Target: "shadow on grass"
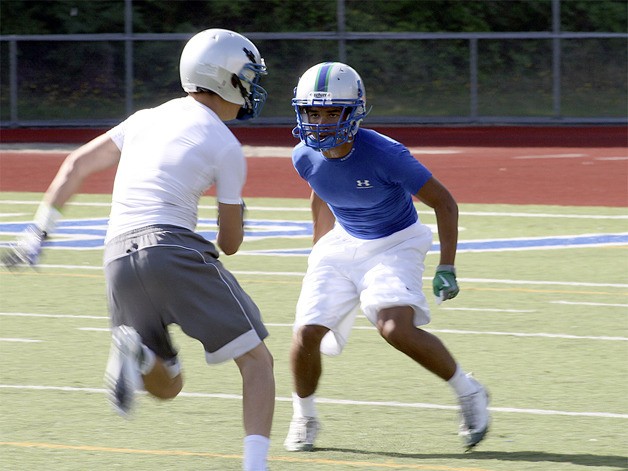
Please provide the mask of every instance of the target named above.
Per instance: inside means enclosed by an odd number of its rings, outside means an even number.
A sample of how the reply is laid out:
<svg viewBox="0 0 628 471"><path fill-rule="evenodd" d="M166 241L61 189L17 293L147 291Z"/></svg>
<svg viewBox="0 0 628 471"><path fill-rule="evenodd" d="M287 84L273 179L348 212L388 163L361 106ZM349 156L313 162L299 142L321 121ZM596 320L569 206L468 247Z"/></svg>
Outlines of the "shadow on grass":
<svg viewBox="0 0 628 471"><path fill-rule="evenodd" d="M618 468L619 470L628 471L628 457L624 456L581 454L565 454L530 451L508 452L484 451L474 451L467 453L435 454L411 454L338 448L329 447L325 448L316 448L315 451L328 452L351 453L358 455L375 455L392 458L417 459L415 460L428 459L432 460L436 459L483 460L491 460L521 462L544 462L567 463L576 465L597 467L602 466Z"/></svg>

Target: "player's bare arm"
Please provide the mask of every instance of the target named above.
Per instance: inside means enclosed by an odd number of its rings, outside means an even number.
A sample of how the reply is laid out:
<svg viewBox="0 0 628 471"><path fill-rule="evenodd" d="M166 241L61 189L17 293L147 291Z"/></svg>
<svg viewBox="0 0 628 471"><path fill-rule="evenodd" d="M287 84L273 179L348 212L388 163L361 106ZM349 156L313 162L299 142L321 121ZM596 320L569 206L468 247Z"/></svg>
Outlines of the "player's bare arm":
<svg viewBox="0 0 628 471"><path fill-rule="evenodd" d="M243 240L244 233L243 226L243 206L240 204L232 204L218 203L218 211L220 223L216 241L221 250L227 255L231 255L237 252Z"/></svg>
<svg viewBox="0 0 628 471"><path fill-rule="evenodd" d="M75 150L67 156L49 187L44 197L44 203L54 207L60 210L63 206L73 195L79 191L81 185L85 178L92 174L105 170L118 164L121 153L117 146L107 135L103 134Z"/></svg>
<svg viewBox="0 0 628 471"><path fill-rule="evenodd" d="M415 196L426 205L434 209L437 221L438 233L440 244L440 261L439 265L454 265L455 260L458 236L458 206L455 200L449 191L435 177L431 177L417 193Z"/></svg>
<svg viewBox="0 0 628 471"><path fill-rule="evenodd" d="M313 223L313 244L316 244L316 242L334 227L335 221L335 217L328 206L316 193L312 191L310 200Z"/></svg>

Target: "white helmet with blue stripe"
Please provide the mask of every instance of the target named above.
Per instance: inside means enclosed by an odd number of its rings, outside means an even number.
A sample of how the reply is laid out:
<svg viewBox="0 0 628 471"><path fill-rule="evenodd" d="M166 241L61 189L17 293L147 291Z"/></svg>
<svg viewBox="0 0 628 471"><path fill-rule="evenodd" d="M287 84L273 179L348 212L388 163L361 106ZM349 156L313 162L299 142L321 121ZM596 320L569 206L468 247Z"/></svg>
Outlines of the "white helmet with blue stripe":
<svg viewBox="0 0 628 471"><path fill-rule="evenodd" d="M294 91L294 97L292 101L296 113L297 125L293 130L293 136L297 137L309 147L319 150L327 150L352 140L359 128L360 123L366 115L366 101L364 85L359 75L351 66L338 62L324 62L316 65L307 70L301 77ZM306 111L308 107L342 107L341 117L336 124L309 124Z"/></svg>

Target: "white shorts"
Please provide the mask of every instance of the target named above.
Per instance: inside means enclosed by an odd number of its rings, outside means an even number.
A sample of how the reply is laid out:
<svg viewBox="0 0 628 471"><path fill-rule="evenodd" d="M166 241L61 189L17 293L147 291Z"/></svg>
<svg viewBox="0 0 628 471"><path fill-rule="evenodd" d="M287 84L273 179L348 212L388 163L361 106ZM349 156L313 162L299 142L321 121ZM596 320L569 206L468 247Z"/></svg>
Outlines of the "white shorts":
<svg viewBox="0 0 628 471"><path fill-rule="evenodd" d="M358 239L350 235L338 225L318 241L313 248L308 260L308 269L303 281L301 293L296 307L295 330L304 325L321 325L330 329L321 342L321 352L327 355L337 355L342 351L347 341L356 316L360 309L372 324L376 325L377 313L384 308L396 306L412 306L415 312L414 324L418 326L430 323L430 311L423 291L422 278L425 266L424 259L433 242L430 228L418 222L413 225L387 237L373 240Z"/></svg>

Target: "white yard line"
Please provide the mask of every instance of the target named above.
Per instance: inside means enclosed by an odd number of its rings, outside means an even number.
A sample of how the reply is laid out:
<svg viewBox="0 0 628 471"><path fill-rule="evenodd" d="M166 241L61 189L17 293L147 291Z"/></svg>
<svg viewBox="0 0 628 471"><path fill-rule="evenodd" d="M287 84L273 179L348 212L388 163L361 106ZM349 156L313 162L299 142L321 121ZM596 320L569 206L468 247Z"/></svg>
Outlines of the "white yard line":
<svg viewBox="0 0 628 471"><path fill-rule="evenodd" d="M610 336L585 336L555 333L546 333L538 332L534 333L518 332L486 331L447 329L425 329L431 332L464 335L475 335L508 336L526 338L544 338L555 339L578 340L613 341L628 341L628 337ZM71 315L63 314L14 313L7 312L0 312L0 316L5 317L22 317L45 318L86 319L108 320L107 315L99 316ZM87 331L109 331L109 327L79 327L78 330ZM292 323L264 323L268 327L292 328ZM353 330L375 330L374 326L354 326ZM500 310L492 310L494 312Z"/></svg>
<svg viewBox="0 0 628 471"><path fill-rule="evenodd" d="M628 341L628 338L624 337L596 336L580 336L565 334L533 333L509 332L479 331L456 330L448 329L424 329L427 331L435 333L441 333L467 335L484 335L505 336L539 338L565 339L572 340L590 340L613 341ZM80 327L76 330L87 331L100 331L107 332L111 329L107 328ZM279 327L292 328L292 324L265 323L265 327ZM373 326L354 326L353 330L377 330Z"/></svg>
<svg viewBox="0 0 628 471"><path fill-rule="evenodd" d="M392 401L371 401L340 399L317 397L317 402L321 404L342 405L377 407L452 410L458 410L458 406L426 403L407 403ZM628 419L628 414L601 412L581 412L554 410L496 407L488 407L492 412L503 413L514 413L536 415L550 415L580 417L607 418ZM0 389L10 389L28 391L78 392L85 393L107 394L107 390L100 388L91 388L60 386L28 385L0 384ZM236 394L202 393L184 392L179 393L179 397L210 399L224 399L241 401L243 396ZM292 397L278 397L275 401L292 403Z"/></svg>
<svg viewBox="0 0 628 471"><path fill-rule="evenodd" d="M628 308L628 304L616 304L604 303L582 302L575 302L559 300L549 302L553 304L574 305L594 306L605 307L621 307Z"/></svg>
<svg viewBox="0 0 628 471"><path fill-rule="evenodd" d="M460 311L483 312L492 312L515 313L533 313L538 311L532 310L508 309L484 308L453 307L440 307L439 310L452 311Z"/></svg>
<svg viewBox="0 0 628 471"><path fill-rule="evenodd" d="M530 280L496 279L474 278L458 278L458 281L474 283L499 284L526 285L568 286L579 287L628 288L628 284L610 283L578 282ZM286 276L303 277L306 272L261 271L252 271L230 270L232 274L240 276ZM73 269L96 270L102 270L102 266L42 264L38 268ZM431 277L425 276L422 280L431 280Z"/></svg>
<svg viewBox="0 0 628 471"><path fill-rule="evenodd" d="M98 316L79 315L63 314L44 314L34 313L12 312L0 312L0 316L13 317L23 317L46 318L56 318L79 319L108 319L108 315Z"/></svg>
<svg viewBox="0 0 628 471"><path fill-rule="evenodd" d="M568 153L564 154L547 154L543 155L541 154L537 155L533 155L513 156L512 159L540 159L563 158L578 158L589 157L589 154L577 153Z"/></svg>

